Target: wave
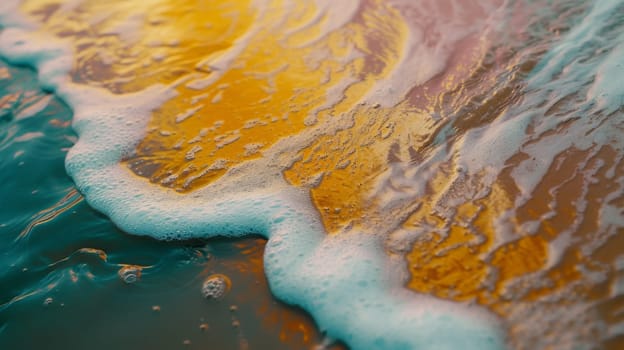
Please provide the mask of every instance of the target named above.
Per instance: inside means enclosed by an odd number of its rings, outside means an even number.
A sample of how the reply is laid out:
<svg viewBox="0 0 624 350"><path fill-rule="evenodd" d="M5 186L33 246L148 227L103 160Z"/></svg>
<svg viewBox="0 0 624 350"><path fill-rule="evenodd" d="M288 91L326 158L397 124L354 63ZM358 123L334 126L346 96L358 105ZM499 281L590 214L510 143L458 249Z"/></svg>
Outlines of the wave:
<svg viewBox="0 0 624 350"><path fill-rule="evenodd" d="M321 0L316 3L231 2L212 12L193 11L193 4L153 3L145 17L121 4L102 15L97 4L85 2L81 11L41 12L27 1L20 8L31 17L19 19L12 1L1 9L0 54L11 61L36 67L42 84L66 101L74 111L73 127L80 137L67 156L65 167L88 202L126 232L167 240L257 234L266 237L265 270L272 292L283 301L305 308L328 335L356 348L503 348L506 340L497 315L505 318L511 347L545 346L560 338L572 344L593 341L576 333L558 300L580 286L593 285L591 272L559 279L562 288L552 288L553 274L586 269L595 259L565 262L573 250L590 257L624 226L617 200L622 196L620 131L624 91L608 77L623 74L619 61L623 45L619 1L603 1L583 6L573 1L553 8L539 2L437 1L347 2L339 7ZM543 27L554 13L536 14L531 5L565 13L546 35ZM597 303L585 298L575 304L578 313ZM570 198L557 198L567 185L577 188ZM609 194L595 195L597 182L612 189ZM69 30L63 21L95 31ZM544 324L554 330L554 337L542 337ZM576 214L555 220L567 206ZM600 331L603 340L612 336L609 324ZM545 320L552 310L562 318L558 322ZM593 229L582 225L594 213ZM527 314L536 305L545 311ZM548 177L568 170L567 177Z"/></svg>

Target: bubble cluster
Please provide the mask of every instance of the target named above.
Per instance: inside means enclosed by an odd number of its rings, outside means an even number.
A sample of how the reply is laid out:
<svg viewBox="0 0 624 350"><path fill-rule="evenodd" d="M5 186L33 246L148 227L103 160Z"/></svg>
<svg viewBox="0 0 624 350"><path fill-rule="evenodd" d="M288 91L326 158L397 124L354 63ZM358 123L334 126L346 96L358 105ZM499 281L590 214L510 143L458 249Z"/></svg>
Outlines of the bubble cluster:
<svg viewBox="0 0 624 350"><path fill-rule="evenodd" d="M203 283L201 290L202 295L207 299L217 299L223 297L228 291L230 287L231 283L230 279L226 276L221 274L215 274L208 277Z"/></svg>

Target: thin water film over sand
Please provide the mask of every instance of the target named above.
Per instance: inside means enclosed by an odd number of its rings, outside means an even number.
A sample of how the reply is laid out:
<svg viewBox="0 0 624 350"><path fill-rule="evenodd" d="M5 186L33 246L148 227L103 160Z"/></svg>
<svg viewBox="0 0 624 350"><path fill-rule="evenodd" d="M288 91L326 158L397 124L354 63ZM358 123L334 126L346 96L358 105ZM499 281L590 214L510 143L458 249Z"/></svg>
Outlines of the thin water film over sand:
<svg viewBox="0 0 624 350"><path fill-rule="evenodd" d="M111 219L124 233L163 239L162 247L223 237L261 236L267 240L262 259L254 259L254 273L264 273L274 297L307 311L326 338L307 337L320 344L338 340L355 349L507 348L512 349L617 349L624 345L622 306L624 255L623 149L624 91L624 2L615 0L577 1L481 0L242 1L69 1L23 0L0 5L0 54L12 64L24 64L36 68L40 85L66 103L73 112L72 125L78 136L65 161L66 169L88 204ZM185 294L212 296L235 290L227 274L216 274L205 284L184 285ZM13 111L19 98L7 90L1 108ZM129 268L118 273L141 284L142 269ZM252 248L265 244L253 239L242 244Z"/></svg>

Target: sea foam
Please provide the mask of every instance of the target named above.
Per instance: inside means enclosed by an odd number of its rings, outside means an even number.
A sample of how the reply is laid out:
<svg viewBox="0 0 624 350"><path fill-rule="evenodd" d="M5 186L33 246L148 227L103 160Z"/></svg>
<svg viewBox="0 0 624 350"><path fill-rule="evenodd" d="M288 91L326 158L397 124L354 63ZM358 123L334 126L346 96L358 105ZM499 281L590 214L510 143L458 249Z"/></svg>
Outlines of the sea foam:
<svg viewBox="0 0 624 350"><path fill-rule="evenodd" d="M211 186L185 195L161 188L157 188L134 176L119 162L134 150L143 135L152 111L175 94L169 86L154 86L133 94L115 95L101 89L72 83L69 78L73 55L71 47L61 40L37 31L36 27L15 15L16 2L8 1L0 9L0 19L4 28L0 36L0 54L15 64L28 64L37 69L41 84L65 100L74 110L73 126L80 138L67 156L66 169L91 206L104 213L126 232L167 240L223 236L236 237L252 234L260 234L268 239L265 252L265 270L272 291L280 300L302 307L310 313L328 337L343 340L354 349L498 349L503 347L503 338L494 318L479 308L457 304L410 292L403 288L402 263L389 260L383 250L382 238L371 232L354 232L337 236L327 236L307 193L287 185L278 177L259 187L257 179L241 185L238 192L217 190Z"/></svg>

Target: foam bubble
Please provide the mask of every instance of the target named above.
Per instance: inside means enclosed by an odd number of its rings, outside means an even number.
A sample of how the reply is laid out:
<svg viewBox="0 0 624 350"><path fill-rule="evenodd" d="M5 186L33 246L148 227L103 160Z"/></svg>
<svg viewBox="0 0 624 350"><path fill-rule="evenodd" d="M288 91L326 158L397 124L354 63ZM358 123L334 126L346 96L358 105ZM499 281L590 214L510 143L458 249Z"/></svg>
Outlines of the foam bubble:
<svg viewBox="0 0 624 350"><path fill-rule="evenodd" d="M124 283L128 284L132 284L136 282L140 279L141 275L141 272L142 268L138 266L135 266L129 265L127 266L123 266L123 267L119 269L118 274Z"/></svg>
<svg viewBox="0 0 624 350"><path fill-rule="evenodd" d="M229 289L231 284L230 280L226 275L216 274L212 275L205 279L201 289L202 295L207 299L217 299L223 297L227 293Z"/></svg>

